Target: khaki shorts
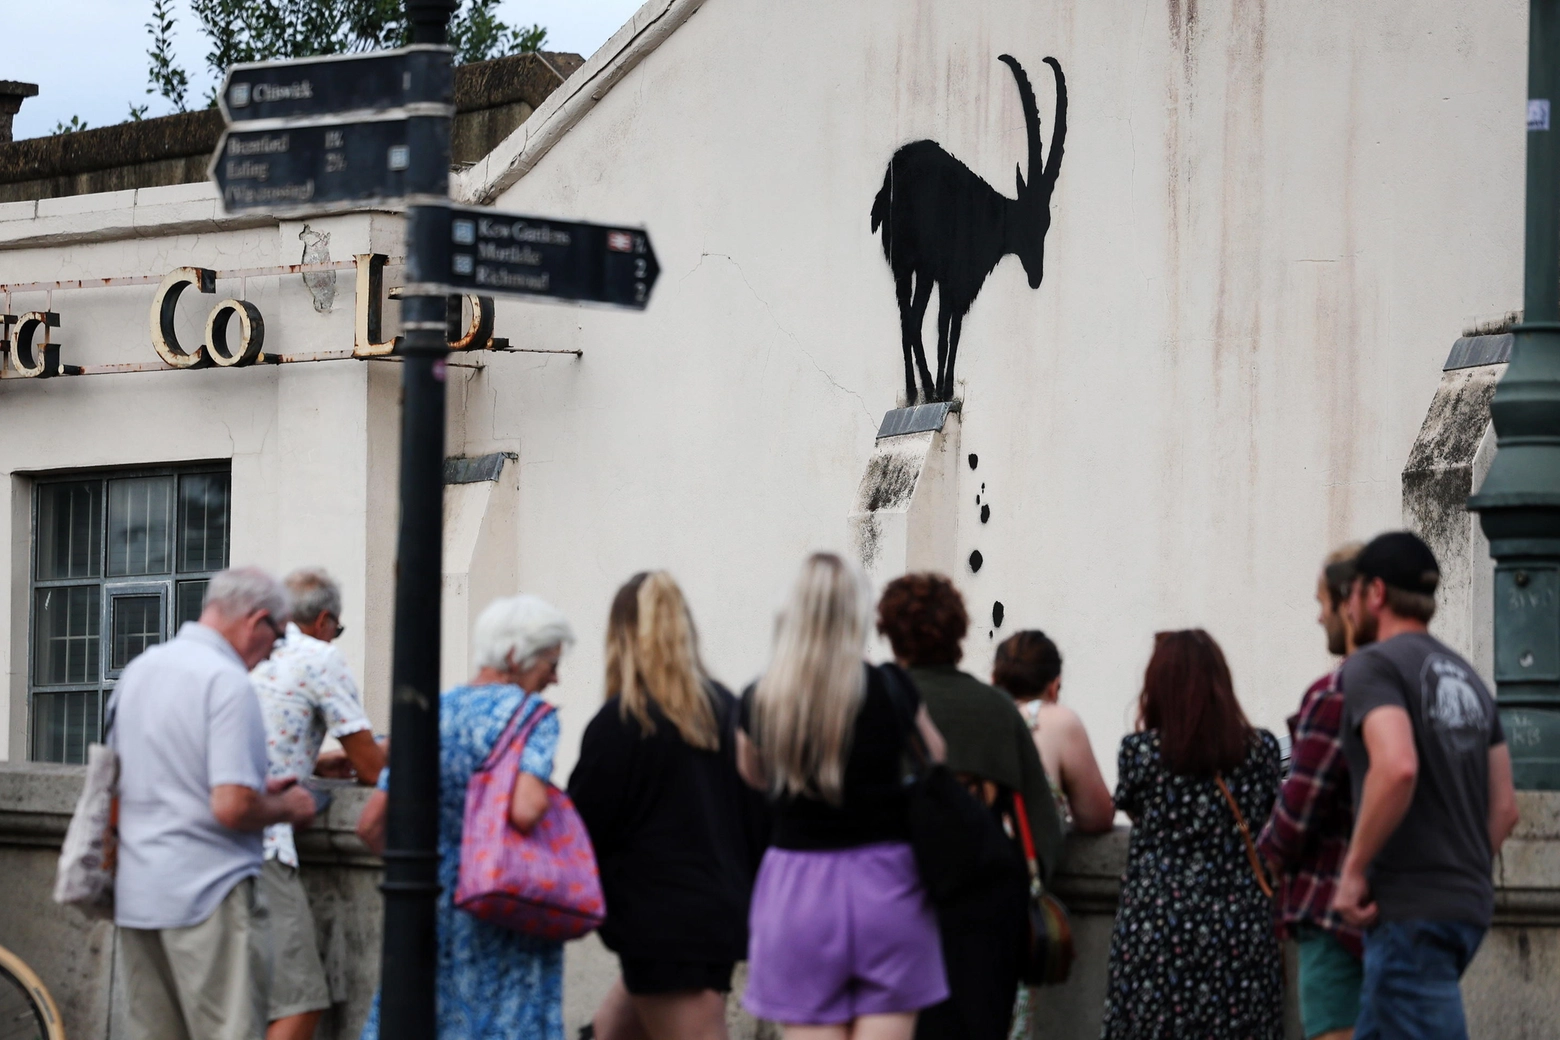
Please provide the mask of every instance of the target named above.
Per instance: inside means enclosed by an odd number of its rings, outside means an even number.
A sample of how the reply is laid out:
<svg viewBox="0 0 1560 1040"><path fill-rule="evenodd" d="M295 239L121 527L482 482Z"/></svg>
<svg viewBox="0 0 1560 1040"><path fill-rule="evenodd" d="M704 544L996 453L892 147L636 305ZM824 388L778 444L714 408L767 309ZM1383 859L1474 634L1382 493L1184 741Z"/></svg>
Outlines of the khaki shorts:
<svg viewBox="0 0 1560 1040"><path fill-rule="evenodd" d="M149 929L118 928L121 970L124 978L127 1032L130 1040L261 1040L265 1031L271 955L269 923L265 899L252 877L238 882L207 920L187 928Z"/></svg>
<svg viewBox="0 0 1560 1040"><path fill-rule="evenodd" d="M259 882L270 911L273 956L271 985L267 1016L270 1021L331 1007L331 996L319 951L312 912L297 869L272 858L265 860Z"/></svg>

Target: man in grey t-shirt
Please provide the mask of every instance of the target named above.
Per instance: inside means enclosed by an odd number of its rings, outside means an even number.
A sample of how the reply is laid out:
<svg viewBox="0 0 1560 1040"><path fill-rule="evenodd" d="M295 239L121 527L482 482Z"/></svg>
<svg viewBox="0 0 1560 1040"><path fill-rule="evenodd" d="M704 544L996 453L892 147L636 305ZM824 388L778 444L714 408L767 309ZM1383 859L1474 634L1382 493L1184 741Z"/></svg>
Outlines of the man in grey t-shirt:
<svg viewBox="0 0 1560 1040"><path fill-rule="evenodd" d="M220 572L210 580L199 622L185 624L171 642L147 650L128 665L110 701L110 741L120 759L119 857L115 896L129 1035L134 1040L258 1040L264 1035L271 952L263 902L256 899L254 878L261 872L261 830L271 823L307 824L315 812L313 796L289 780L268 782L264 723L247 671L269 654L287 616L285 589L265 571L248 568Z"/></svg>
<svg viewBox="0 0 1560 1040"><path fill-rule="evenodd" d="M1517 821L1510 760L1494 699L1469 663L1428 633L1440 571L1430 548L1411 532L1379 535L1360 552L1348 608L1360 649L1343 667L1344 716L1341 737L1353 784L1356 809L1354 832L1342 868L1334 906L1351 925L1368 928L1357 1040L1467 1040L1458 982L1491 923L1493 903L1492 858Z"/></svg>

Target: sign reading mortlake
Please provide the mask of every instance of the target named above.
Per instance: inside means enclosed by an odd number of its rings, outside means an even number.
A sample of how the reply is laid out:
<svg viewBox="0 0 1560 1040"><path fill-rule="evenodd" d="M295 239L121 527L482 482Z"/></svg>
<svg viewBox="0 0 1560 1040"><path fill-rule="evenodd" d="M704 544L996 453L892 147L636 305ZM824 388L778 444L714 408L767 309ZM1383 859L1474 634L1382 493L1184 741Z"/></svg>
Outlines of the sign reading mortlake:
<svg viewBox="0 0 1560 1040"><path fill-rule="evenodd" d="M208 173L219 189L227 212L262 210L279 214L359 208L399 203L405 192L405 174L410 160L406 119L396 117L359 122L280 125L265 129L225 131L214 156Z"/></svg>
<svg viewBox="0 0 1560 1040"><path fill-rule="evenodd" d="M646 230L542 218L472 207L450 207L448 213L450 270L436 287L444 292L526 296L599 303L644 310L660 270Z"/></svg>

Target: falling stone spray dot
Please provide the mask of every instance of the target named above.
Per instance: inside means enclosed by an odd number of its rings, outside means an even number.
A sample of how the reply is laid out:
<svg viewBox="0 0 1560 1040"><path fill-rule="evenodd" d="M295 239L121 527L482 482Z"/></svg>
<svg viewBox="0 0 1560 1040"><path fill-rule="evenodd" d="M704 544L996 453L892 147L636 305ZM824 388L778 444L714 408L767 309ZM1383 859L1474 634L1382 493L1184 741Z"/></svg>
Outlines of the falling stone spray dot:
<svg viewBox="0 0 1560 1040"><path fill-rule="evenodd" d="M974 453L970 453L968 457L968 463L971 470L977 469L978 464L978 456Z"/></svg>
<svg viewBox="0 0 1560 1040"><path fill-rule="evenodd" d="M981 568L983 564L983 557L979 550L973 550L969 557L969 566L973 572L978 572Z"/></svg>
<svg viewBox="0 0 1560 1040"><path fill-rule="evenodd" d="M993 627L999 628L1002 626L1004 617L1004 605L999 601L995 601L992 610Z"/></svg>

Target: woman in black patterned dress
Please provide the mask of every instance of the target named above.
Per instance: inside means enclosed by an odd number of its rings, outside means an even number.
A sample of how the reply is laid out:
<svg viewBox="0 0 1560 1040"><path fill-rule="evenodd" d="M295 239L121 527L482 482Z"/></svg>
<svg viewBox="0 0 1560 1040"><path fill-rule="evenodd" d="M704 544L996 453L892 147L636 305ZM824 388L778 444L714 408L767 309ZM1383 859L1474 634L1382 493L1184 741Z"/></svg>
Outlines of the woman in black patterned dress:
<svg viewBox="0 0 1560 1040"><path fill-rule="evenodd" d="M1282 1040L1282 964L1272 904L1260 885L1235 816L1214 779L1221 776L1253 833L1268 819L1280 781L1278 744L1269 732L1252 728L1239 707L1222 651L1201 629L1157 634L1139 705L1139 731L1122 740L1115 805L1133 819L1129 855L1111 942L1107 999L1101 1038L1112 1040Z"/></svg>

